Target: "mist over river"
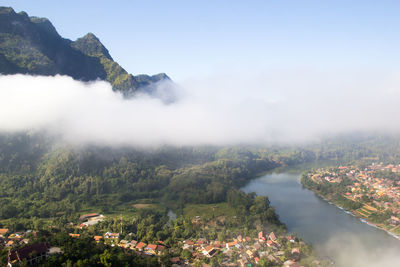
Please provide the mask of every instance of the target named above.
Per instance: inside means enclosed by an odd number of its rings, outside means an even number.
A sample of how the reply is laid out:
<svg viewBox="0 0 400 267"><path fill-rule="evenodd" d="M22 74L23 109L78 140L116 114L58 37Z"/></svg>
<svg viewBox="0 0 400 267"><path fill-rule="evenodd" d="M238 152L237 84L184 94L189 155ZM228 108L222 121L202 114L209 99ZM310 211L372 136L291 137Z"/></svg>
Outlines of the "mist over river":
<svg viewBox="0 0 400 267"><path fill-rule="evenodd" d="M400 241L381 230L372 227L362 222L357 218L345 213L344 211L318 197L311 191L303 187L300 182L301 170L293 172L281 172L268 174L253 180L241 189L246 192L255 192L259 195L267 195L280 217L281 221L286 224L289 232L294 232L305 241L313 246L321 257L327 257L335 262L335 266L344 267L373 266L375 267L400 266Z"/></svg>

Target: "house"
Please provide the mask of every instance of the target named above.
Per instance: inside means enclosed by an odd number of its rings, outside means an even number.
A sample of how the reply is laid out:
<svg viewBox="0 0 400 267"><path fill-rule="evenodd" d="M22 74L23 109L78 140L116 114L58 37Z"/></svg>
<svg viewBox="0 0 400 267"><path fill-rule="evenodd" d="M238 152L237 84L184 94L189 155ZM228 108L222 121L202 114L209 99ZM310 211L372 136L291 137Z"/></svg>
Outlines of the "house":
<svg viewBox="0 0 400 267"><path fill-rule="evenodd" d="M114 239L119 238L119 233L114 233L106 232L104 235L105 238L112 238Z"/></svg>
<svg viewBox="0 0 400 267"><path fill-rule="evenodd" d="M287 238L288 241L292 243L295 243L296 238L297 237L293 235L289 235Z"/></svg>
<svg viewBox="0 0 400 267"><path fill-rule="evenodd" d="M273 233L275 232L271 232L268 238L274 242L278 241L277 240L277 238L275 234Z"/></svg>
<svg viewBox="0 0 400 267"><path fill-rule="evenodd" d="M254 256L252 251L248 250L247 249L246 254L251 258L255 257Z"/></svg>
<svg viewBox="0 0 400 267"><path fill-rule="evenodd" d="M4 237L4 235L8 233L9 229L5 228L0 228L0 237Z"/></svg>
<svg viewBox="0 0 400 267"><path fill-rule="evenodd" d="M125 248L129 248L131 244L130 243L129 241L125 240L121 240L118 245L120 247Z"/></svg>
<svg viewBox="0 0 400 267"><path fill-rule="evenodd" d="M191 251L193 250L194 242L190 240L187 240L183 241L183 247L181 248L186 249L187 249Z"/></svg>
<svg viewBox="0 0 400 267"><path fill-rule="evenodd" d="M191 240L185 240L184 239L183 244L192 245L192 247L195 243Z"/></svg>
<svg viewBox="0 0 400 267"><path fill-rule="evenodd" d="M150 253L152 254L156 254L157 245L153 244L151 244L147 245L144 249L145 251Z"/></svg>
<svg viewBox="0 0 400 267"><path fill-rule="evenodd" d="M32 265L37 264L38 261L42 259L46 259L48 255L49 249L49 247L44 243L37 243L39 244L34 244L23 247L18 249L12 250L9 251L8 256L8 267L16 266L17 265L23 261L26 260L26 261L28 265Z"/></svg>
<svg viewBox="0 0 400 267"><path fill-rule="evenodd" d="M219 241L214 241L213 244L214 248L218 248L219 249L223 247L223 244Z"/></svg>
<svg viewBox="0 0 400 267"><path fill-rule="evenodd" d="M22 239L24 237L25 233L18 232L20 233L14 233L9 235L8 238L11 239Z"/></svg>
<svg viewBox="0 0 400 267"><path fill-rule="evenodd" d="M199 238L196 243L198 245L202 246L208 244L208 240L204 238Z"/></svg>
<svg viewBox="0 0 400 267"><path fill-rule="evenodd" d="M300 249L298 248L293 248L292 247L291 254L300 254Z"/></svg>
<svg viewBox="0 0 400 267"><path fill-rule="evenodd" d="M165 246L161 245L157 245L156 251L158 255L162 253L162 251L166 250L165 249Z"/></svg>
<svg viewBox="0 0 400 267"><path fill-rule="evenodd" d="M143 250L147 245L147 244L143 242L139 242L136 246L136 249L140 250L138 251L143 251Z"/></svg>
<svg viewBox="0 0 400 267"><path fill-rule="evenodd" d="M133 240L131 240L130 244L130 248L133 249L134 249L138 242L139 241Z"/></svg>
<svg viewBox="0 0 400 267"><path fill-rule="evenodd" d="M400 223L400 219L394 216L390 216L392 217L388 220L389 224L393 225L394 226L399 225Z"/></svg>
<svg viewBox="0 0 400 267"><path fill-rule="evenodd" d="M208 257L210 258L214 256L217 252L217 248L216 250L213 246L208 246L203 250L203 254Z"/></svg>
<svg viewBox="0 0 400 267"><path fill-rule="evenodd" d="M69 233L69 236L72 237L79 238L80 236L80 234Z"/></svg>
<svg viewBox="0 0 400 267"><path fill-rule="evenodd" d="M237 246L238 245L237 241L232 241L234 242L230 242L226 243L226 248L229 249L230 249Z"/></svg>
<svg viewBox="0 0 400 267"><path fill-rule="evenodd" d="M209 250L210 252L213 248L214 247L210 245L210 246L205 247L203 250L203 254L206 255L207 255Z"/></svg>
<svg viewBox="0 0 400 267"><path fill-rule="evenodd" d="M94 236L94 240L97 242L98 242L104 237L100 236Z"/></svg>
<svg viewBox="0 0 400 267"><path fill-rule="evenodd" d="M262 231L258 233L258 238L260 242L262 242L266 240L266 236L265 238L263 231Z"/></svg>
<svg viewBox="0 0 400 267"><path fill-rule="evenodd" d="M90 220L79 225L82 227L88 227L94 225L95 225L101 221L103 220L101 219L97 220Z"/></svg>
<svg viewBox="0 0 400 267"><path fill-rule="evenodd" d="M63 253L61 249L62 248L56 247L50 247L48 253L50 255L61 254Z"/></svg>
<svg viewBox="0 0 400 267"><path fill-rule="evenodd" d="M271 248L276 250L277 249L276 245L273 241L269 240L267 242L267 246L270 247L271 247Z"/></svg>
<svg viewBox="0 0 400 267"><path fill-rule="evenodd" d="M101 215L97 213L91 213L89 214L85 214L79 217L81 218L78 218L82 221L88 220L90 218L97 217Z"/></svg>
<svg viewBox="0 0 400 267"><path fill-rule="evenodd" d="M79 217L81 221L87 221L80 224L81 227L86 227L94 225L104 220L104 216L101 214L95 213L91 213L89 214L85 214Z"/></svg>

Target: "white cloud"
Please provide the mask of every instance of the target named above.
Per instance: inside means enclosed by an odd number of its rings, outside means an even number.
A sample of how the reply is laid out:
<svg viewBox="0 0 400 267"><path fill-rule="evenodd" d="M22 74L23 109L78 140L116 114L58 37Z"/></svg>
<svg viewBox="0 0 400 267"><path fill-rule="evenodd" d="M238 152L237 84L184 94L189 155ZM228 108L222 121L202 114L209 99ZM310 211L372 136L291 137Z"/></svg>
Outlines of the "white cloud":
<svg viewBox="0 0 400 267"><path fill-rule="evenodd" d="M129 144L143 146L163 144L176 145L259 143L272 142L299 142L313 140L324 134L332 134L360 130L373 130L398 131L400 127L395 122L400 110L398 103L400 92L397 79L388 79L382 75L305 72L301 73L293 71L275 71L268 74L256 75L252 77L241 77L240 74L222 76L184 82L174 93L179 97L175 103L164 104L160 99L144 95L128 100L113 91L108 83L100 81L85 83L63 76L47 77L19 75L0 76L0 131L13 131L45 129L62 135L67 141L81 143L88 142L123 145ZM162 93L162 83L157 90L158 94Z"/></svg>

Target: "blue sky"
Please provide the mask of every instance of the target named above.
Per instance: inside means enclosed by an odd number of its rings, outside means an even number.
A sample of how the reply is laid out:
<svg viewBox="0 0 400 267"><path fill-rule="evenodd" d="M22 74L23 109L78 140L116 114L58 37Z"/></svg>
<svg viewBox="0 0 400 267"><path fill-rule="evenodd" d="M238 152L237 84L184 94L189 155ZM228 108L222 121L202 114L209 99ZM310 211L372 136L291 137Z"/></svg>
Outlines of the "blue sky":
<svg viewBox="0 0 400 267"><path fill-rule="evenodd" d="M17 11L26 11L29 15L49 18L63 37L74 40L90 31L100 38L115 59L129 72L134 74L143 73L151 74L165 72L177 81L221 73L238 72L245 74L260 73L275 69L287 69L294 70L315 69L327 71L334 70L374 70L394 72L399 70L399 57L400 1L253 1L213 0L191 1L186 0L106 1L97 0L73 1L37 0L33 1L1 1L1 5L13 7Z"/></svg>

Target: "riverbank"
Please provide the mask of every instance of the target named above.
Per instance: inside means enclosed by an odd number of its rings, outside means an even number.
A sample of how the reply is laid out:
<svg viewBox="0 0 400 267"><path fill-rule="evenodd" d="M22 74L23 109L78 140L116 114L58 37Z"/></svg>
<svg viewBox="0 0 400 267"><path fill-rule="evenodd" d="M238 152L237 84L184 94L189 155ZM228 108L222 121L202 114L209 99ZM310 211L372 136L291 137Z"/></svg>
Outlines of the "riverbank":
<svg viewBox="0 0 400 267"><path fill-rule="evenodd" d="M297 171L273 173L254 179L241 190L248 192L254 192L258 195L267 195L280 218L281 221L286 224L288 232L295 233L303 239L307 244L311 244L316 251L319 257L332 259L335 263L335 267L384 267L389 266L394 258L397 262L400 258L397 251L400 251L400 242L396 239L380 230L370 227L354 216L348 216L339 208L318 196L312 191L302 186L300 182L301 172L305 170L302 168Z"/></svg>
<svg viewBox="0 0 400 267"><path fill-rule="evenodd" d="M352 216L357 218L363 223L367 224L367 225L383 231L400 241L400 236L386 229L368 221L367 218L360 216L358 216L351 211L345 209L338 204L336 202L335 204L333 199L329 199L318 193L310 188L306 188L312 191L316 194L316 196L330 204L336 207L341 210L345 213Z"/></svg>
<svg viewBox="0 0 400 267"><path fill-rule="evenodd" d="M368 217L362 216L361 217L361 213L356 210L349 210L342 207L340 203L337 202L333 196L329 195L325 195L320 192L310 185L312 183L316 184L315 183L308 175L303 174L303 175L300 181L302 185L303 186L308 189L312 191L316 196L334 206L341 210L345 213L349 215L353 216L357 218L363 223L367 225L383 231L385 232L389 235L397 239L398 240L400 240L400 236L386 228L385 228L383 224L382 225L382 226L376 224L369 221L368 222ZM346 196L341 195L341 197L346 198L347 200ZM309 181L306 180L307 177Z"/></svg>

